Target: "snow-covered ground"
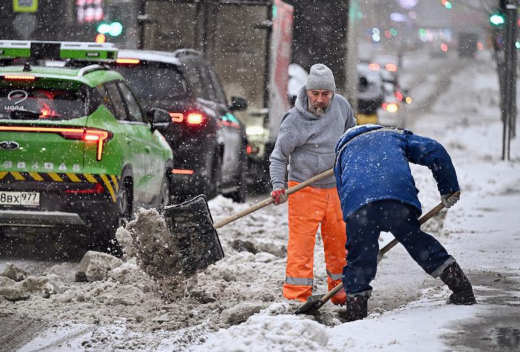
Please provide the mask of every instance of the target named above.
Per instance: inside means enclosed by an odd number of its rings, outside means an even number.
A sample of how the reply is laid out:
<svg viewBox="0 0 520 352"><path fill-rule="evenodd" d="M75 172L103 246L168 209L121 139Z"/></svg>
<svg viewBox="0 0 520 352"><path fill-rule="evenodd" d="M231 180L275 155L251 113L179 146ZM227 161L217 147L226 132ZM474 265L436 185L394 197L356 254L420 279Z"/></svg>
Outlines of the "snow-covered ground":
<svg viewBox="0 0 520 352"><path fill-rule="evenodd" d="M445 304L450 292L441 282L426 275L409 257L402 247L396 246L379 265L367 319L351 323L342 323L338 315L343 308L327 303L316 317L291 315L301 304L281 298L281 286L285 277L285 247L287 239L287 208L270 206L217 230L227 257L190 278L180 287L167 282L153 282L132 260L107 273L105 280L90 282L74 282L78 263L49 264L16 260L14 264L40 279L47 278L47 283L16 288L31 297L14 302L0 297L0 342L5 350L36 351L359 351L520 350L520 261L517 254L520 250L520 143L518 137L512 141L511 161L501 161L502 127L498 105L498 83L494 63L485 52L475 61L450 60L441 64L456 67L451 75L435 71L431 79L424 79L421 67L432 66L428 58L418 55L408 71L403 71L403 80L415 83L411 90L422 98L405 124L416 133L437 139L448 149L456 166L462 190L461 200L450 210L429 221L426 226L459 262L473 283L478 303L473 306L454 306ZM440 201L429 169L413 166L423 208L427 211ZM213 220L218 221L245 208L251 204L236 204L221 196L209 202ZM318 238L315 259L315 293L323 293L326 287L322 242ZM5 280L0 282L0 293L8 285ZM385 234L380 244L388 240L391 235ZM7 262L1 259L0 273Z"/></svg>

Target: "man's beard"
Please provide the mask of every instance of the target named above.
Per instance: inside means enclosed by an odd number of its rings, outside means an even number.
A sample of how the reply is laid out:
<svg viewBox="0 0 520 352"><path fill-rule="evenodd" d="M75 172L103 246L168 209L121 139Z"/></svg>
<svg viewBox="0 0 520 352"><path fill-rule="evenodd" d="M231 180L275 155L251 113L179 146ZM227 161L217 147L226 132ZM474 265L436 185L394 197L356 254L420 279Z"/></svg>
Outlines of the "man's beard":
<svg viewBox="0 0 520 352"><path fill-rule="evenodd" d="M325 115L326 111L326 108L323 104L321 107L317 107L311 104L310 105L310 112L317 116L321 117L321 116Z"/></svg>

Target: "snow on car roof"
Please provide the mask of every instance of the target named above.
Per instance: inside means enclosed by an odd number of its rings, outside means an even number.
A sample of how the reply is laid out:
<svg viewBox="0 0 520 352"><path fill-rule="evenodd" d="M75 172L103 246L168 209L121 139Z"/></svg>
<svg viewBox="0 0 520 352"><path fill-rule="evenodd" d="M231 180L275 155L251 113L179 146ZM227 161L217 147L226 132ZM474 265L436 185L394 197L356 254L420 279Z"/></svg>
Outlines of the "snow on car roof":
<svg viewBox="0 0 520 352"><path fill-rule="evenodd" d="M179 65L180 63L179 59L175 56L173 52L162 51L148 50L121 49L118 54L118 58L132 58L142 60L153 61L157 61L166 63L175 64Z"/></svg>

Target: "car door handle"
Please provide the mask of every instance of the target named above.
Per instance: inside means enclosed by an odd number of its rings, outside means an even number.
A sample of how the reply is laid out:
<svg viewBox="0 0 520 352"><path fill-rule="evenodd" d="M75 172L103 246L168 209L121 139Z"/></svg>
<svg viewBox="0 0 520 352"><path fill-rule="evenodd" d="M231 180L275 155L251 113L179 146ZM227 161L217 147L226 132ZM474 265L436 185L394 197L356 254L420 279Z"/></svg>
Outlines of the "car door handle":
<svg viewBox="0 0 520 352"><path fill-rule="evenodd" d="M147 146L144 148L145 152L150 153L151 151L151 147L149 146Z"/></svg>

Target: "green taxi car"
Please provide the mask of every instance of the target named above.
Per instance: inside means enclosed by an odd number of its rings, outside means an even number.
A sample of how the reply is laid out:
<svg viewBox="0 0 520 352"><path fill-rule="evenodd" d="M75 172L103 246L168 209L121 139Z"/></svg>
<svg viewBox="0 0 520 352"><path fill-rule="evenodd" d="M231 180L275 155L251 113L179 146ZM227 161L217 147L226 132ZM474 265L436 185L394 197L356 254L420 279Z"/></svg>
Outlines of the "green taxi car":
<svg viewBox="0 0 520 352"><path fill-rule="evenodd" d="M160 131L171 127L171 119L166 111L156 110L145 113L120 74L108 68L104 63L117 59L117 49L111 44L59 42L0 41L0 237L26 237L32 234L81 233L89 242L97 243L112 239L118 226L130 218L137 207L154 207L169 204L173 161L172 151Z"/></svg>

